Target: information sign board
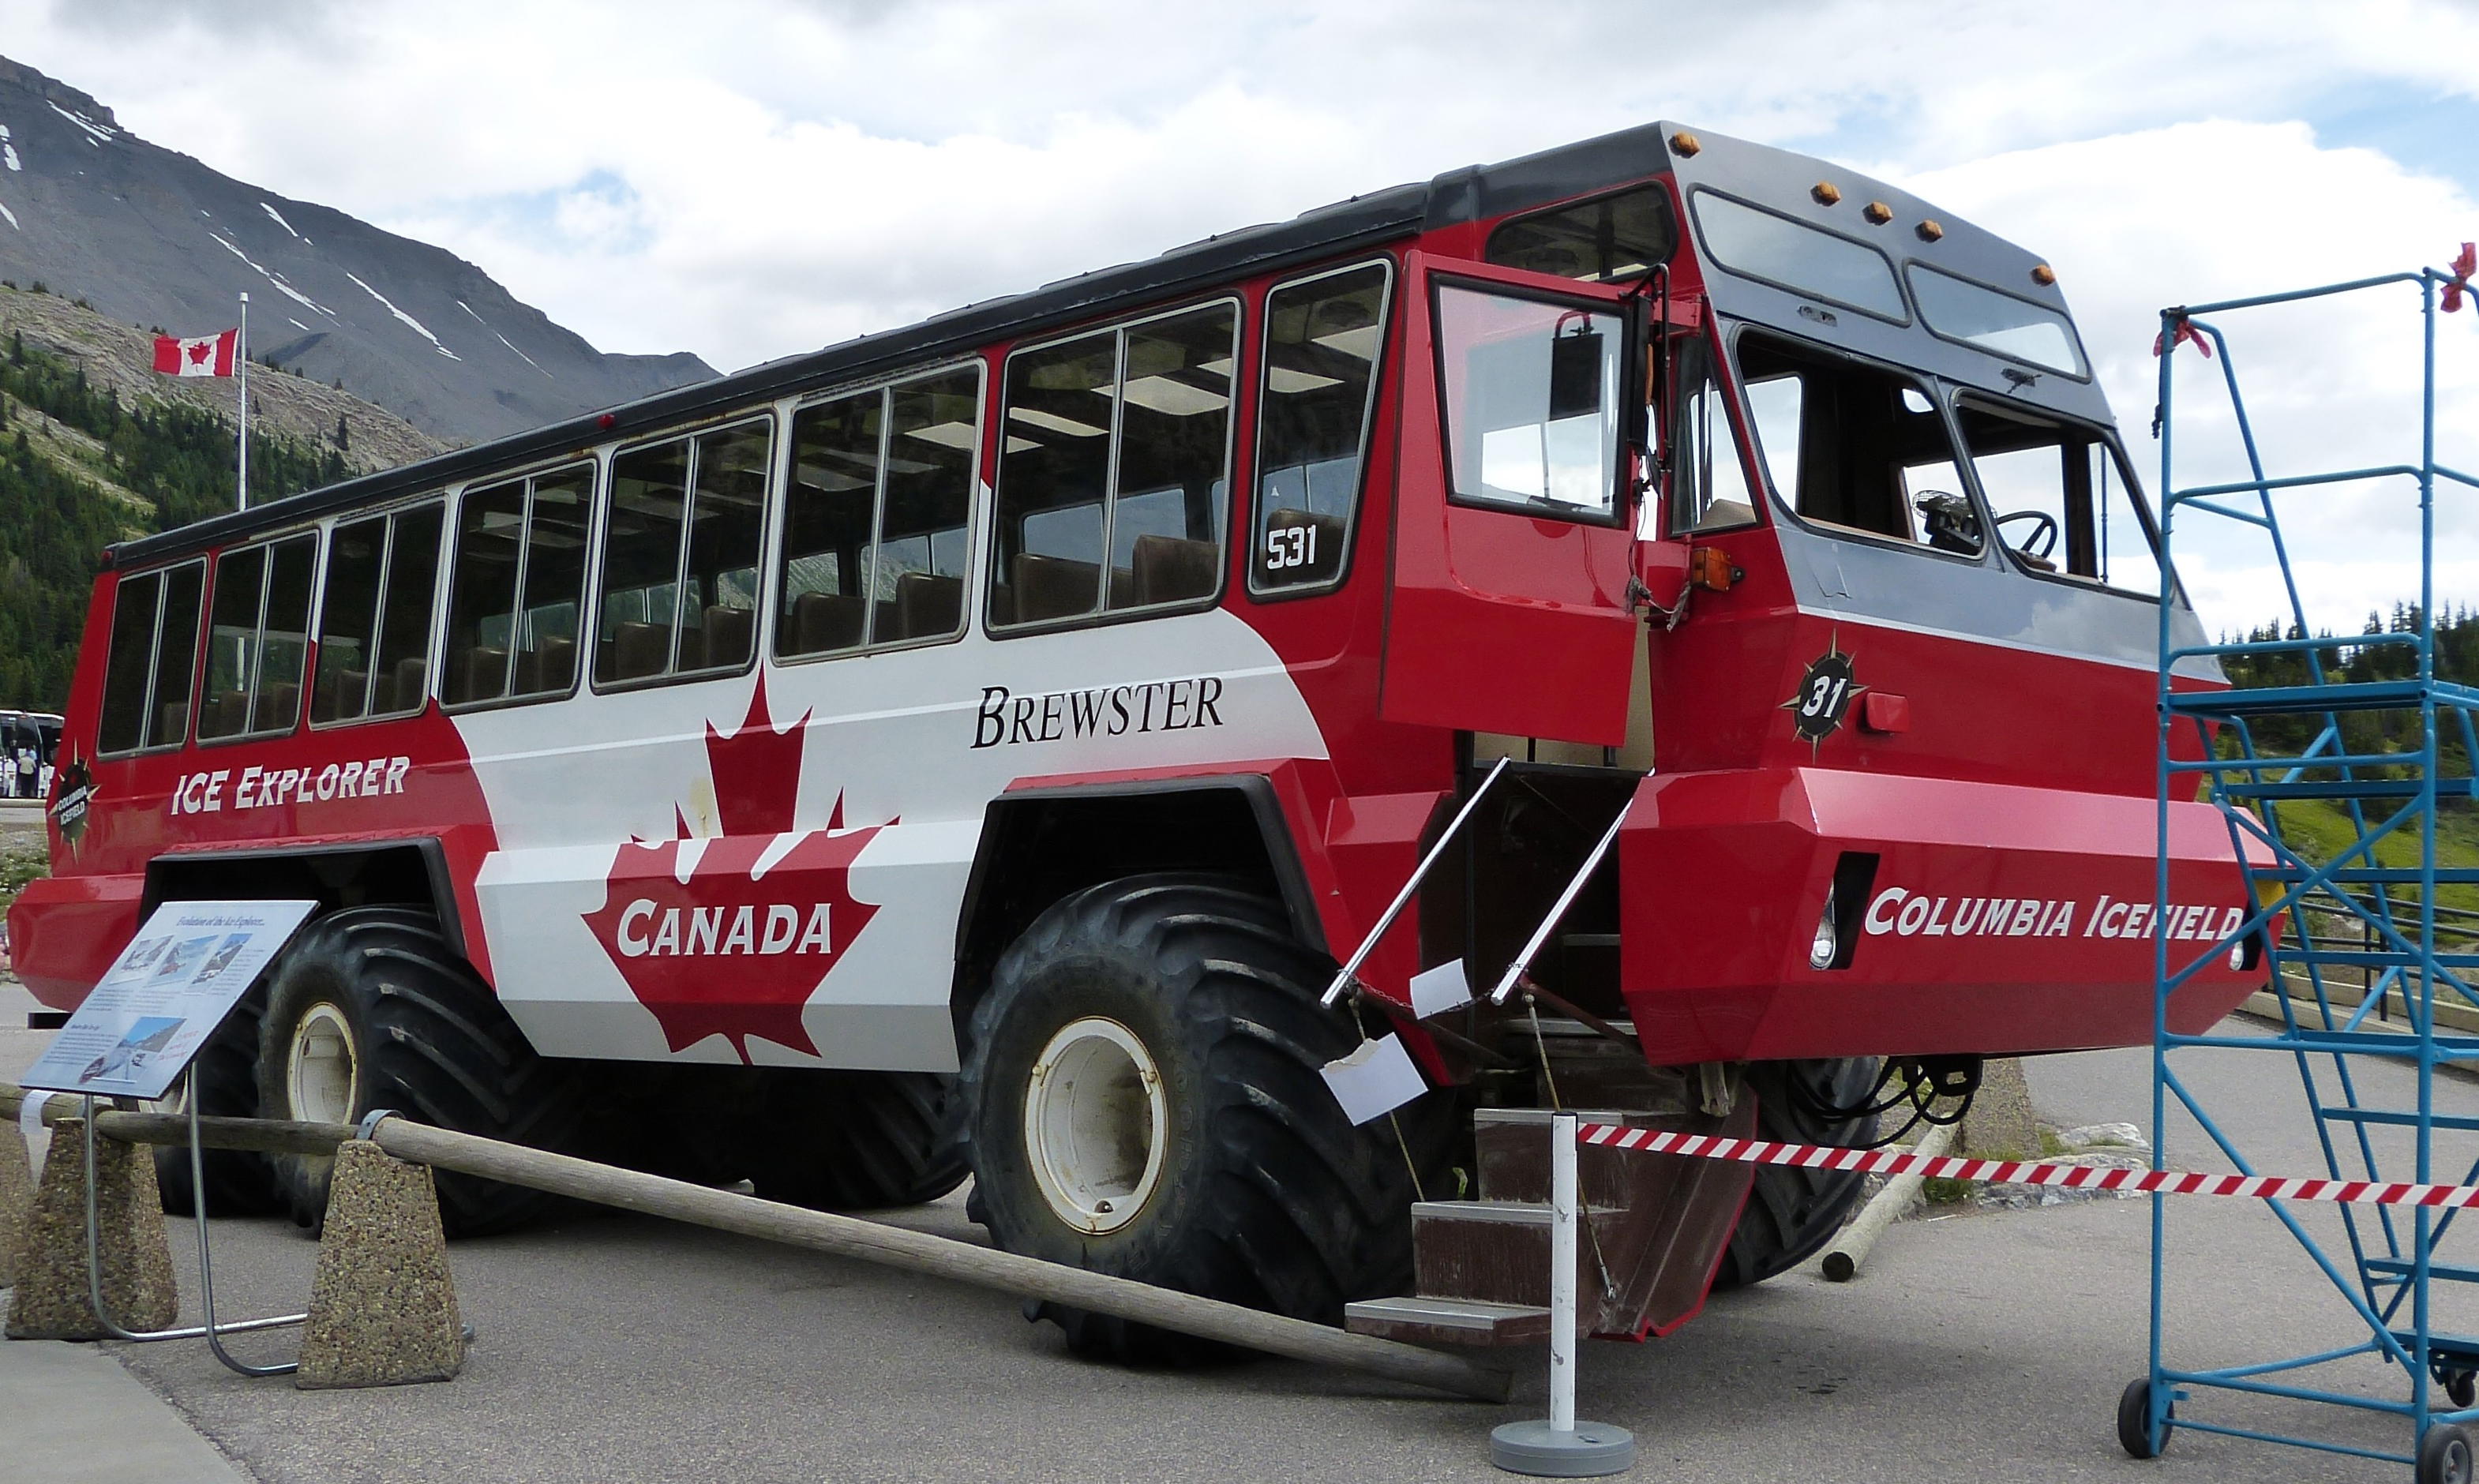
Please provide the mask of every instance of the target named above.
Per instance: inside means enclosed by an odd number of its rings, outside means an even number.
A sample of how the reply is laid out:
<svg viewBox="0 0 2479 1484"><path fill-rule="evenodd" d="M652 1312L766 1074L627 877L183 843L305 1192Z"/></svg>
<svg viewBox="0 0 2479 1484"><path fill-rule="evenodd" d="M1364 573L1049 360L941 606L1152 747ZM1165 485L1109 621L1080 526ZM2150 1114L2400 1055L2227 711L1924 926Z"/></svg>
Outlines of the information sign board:
<svg viewBox="0 0 2479 1484"><path fill-rule="evenodd" d="M159 907L19 1084L27 1087L93 1095L151 1099L162 1097L273 957L318 908L312 901L182 901Z"/></svg>

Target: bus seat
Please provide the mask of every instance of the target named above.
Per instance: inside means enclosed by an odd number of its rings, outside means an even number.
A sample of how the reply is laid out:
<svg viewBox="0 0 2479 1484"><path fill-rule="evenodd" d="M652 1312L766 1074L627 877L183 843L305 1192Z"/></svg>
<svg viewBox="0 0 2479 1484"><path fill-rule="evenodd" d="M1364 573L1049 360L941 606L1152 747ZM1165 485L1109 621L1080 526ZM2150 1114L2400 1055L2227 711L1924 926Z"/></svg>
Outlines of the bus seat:
<svg viewBox="0 0 2479 1484"><path fill-rule="evenodd" d="M300 686L297 681L284 681L262 690L252 729L261 731L291 730L298 724L300 710Z"/></svg>
<svg viewBox="0 0 2479 1484"><path fill-rule="evenodd" d="M497 647L479 646L462 652L451 663L450 693L458 703L497 700L505 694L507 651Z"/></svg>
<svg viewBox="0 0 2479 1484"><path fill-rule="evenodd" d="M423 658L417 656L399 660L395 671L392 704L393 709L409 711L419 709L423 703L427 681L425 662Z"/></svg>
<svg viewBox="0 0 2479 1484"><path fill-rule="evenodd" d="M314 689L311 716L313 723L358 719L362 715L369 683L369 672L344 668L328 669L321 673Z"/></svg>
<svg viewBox="0 0 2479 1484"><path fill-rule="evenodd" d="M962 613L963 588L962 578L909 572L900 576L896 585L897 628L889 637L915 639L953 634L959 627Z"/></svg>
<svg viewBox="0 0 2479 1484"><path fill-rule="evenodd" d="M536 647L523 652L519 663L519 685L524 694L546 694L565 692L571 688L574 679L575 641L567 635L545 636Z"/></svg>
<svg viewBox="0 0 2479 1484"><path fill-rule="evenodd" d="M1093 612L1098 597L1099 569L1095 563L1023 552L1013 558L1012 582L1016 621L1029 622L1078 616Z"/></svg>
<svg viewBox="0 0 2479 1484"><path fill-rule="evenodd" d="M737 668L745 664L750 656L754 633L754 609L736 606L709 605L703 611L703 630L705 637L703 661L706 668ZM683 668L687 667L684 652Z"/></svg>
<svg viewBox="0 0 2479 1484"><path fill-rule="evenodd" d="M789 652L807 654L850 649L861 644L867 605L859 596L813 592L801 595L793 603L792 643Z"/></svg>
<svg viewBox="0 0 2479 1484"><path fill-rule="evenodd" d="M1137 606L1208 597L1214 592L1218 580L1219 550L1216 543L1153 534L1137 535L1133 548L1134 600Z"/></svg>
<svg viewBox="0 0 2479 1484"><path fill-rule="evenodd" d="M155 735L147 739L149 745L159 745L182 739L187 720L187 701L166 703L159 707L159 729Z"/></svg>
<svg viewBox="0 0 2479 1484"><path fill-rule="evenodd" d="M235 736L246 731L249 699L246 689L235 689L219 693L214 704L214 723L212 729L202 725L202 733L217 736Z"/></svg>
<svg viewBox="0 0 2479 1484"><path fill-rule="evenodd" d="M369 709L366 714L371 716L387 715L395 709L394 689L390 674L382 669L376 676L371 689Z"/></svg>
<svg viewBox="0 0 2479 1484"><path fill-rule="evenodd" d="M623 681L658 676L663 673L669 659L670 630L667 625L632 621L620 623L604 647L609 678Z"/></svg>

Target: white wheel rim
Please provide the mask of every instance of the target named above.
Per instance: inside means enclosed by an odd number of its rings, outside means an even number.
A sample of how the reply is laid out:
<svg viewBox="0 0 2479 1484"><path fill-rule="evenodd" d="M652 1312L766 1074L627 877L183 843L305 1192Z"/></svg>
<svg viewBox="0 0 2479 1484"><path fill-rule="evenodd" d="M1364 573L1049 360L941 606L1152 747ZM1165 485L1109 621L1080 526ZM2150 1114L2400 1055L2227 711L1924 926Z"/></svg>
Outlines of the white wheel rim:
<svg viewBox="0 0 2479 1484"><path fill-rule="evenodd" d="M1168 1118L1163 1080L1151 1053L1127 1026L1107 1017L1089 1016L1073 1021L1055 1034L1034 1063L1025 1097L1025 1139L1035 1179L1054 1214L1067 1226L1090 1234L1108 1233L1130 1223L1144 1206L1160 1181Z"/></svg>
<svg viewBox="0 0 2479 1484"><path fill-rule="evenodd" d="M354 1120L358 1089L358 1070L350 1029L341 1011L327 1002L312 1005L294 1026L287 1065L287 1086L292 1115L298 1120L345 1124Z"/></svg>

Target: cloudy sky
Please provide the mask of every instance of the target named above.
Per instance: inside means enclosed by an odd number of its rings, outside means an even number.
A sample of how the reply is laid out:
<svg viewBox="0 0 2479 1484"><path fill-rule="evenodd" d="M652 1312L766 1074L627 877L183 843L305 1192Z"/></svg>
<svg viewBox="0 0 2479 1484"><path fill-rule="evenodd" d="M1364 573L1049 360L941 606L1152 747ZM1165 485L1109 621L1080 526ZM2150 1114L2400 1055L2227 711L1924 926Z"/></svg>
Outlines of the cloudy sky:
<svg viewBox="0 0 2479 1484"><path fill-rule="evenodd" d="M454 250L607 350L694 350L728 370L1377 188L1662 117L1819 154L1896 182L2041 252L2059 270L2146 481L2158 480L2150 346L2159 307L2445 262L2479 220L2479 8L2447 0L2083 1L2071 7L1884 0L1733 0L1720 5L1389 0L1175 6L1075 0L0 0L0 50L95 94L140 134L278 193L324 203ZM2415 455L2418 325L2412 297L2231 321L2274 459L2372 465ZM2415 593L2398 550L2416 514L2399 491L2346 489L2294 516L2316 619L2351 628L2370 605ZM2275 611L2262 554L2237 542L2193 548L2185 573L2209 619L2241 625ZM2443 320L2444 456L2479 469L2479 313ZM2457 503L2440 515L2446 596L2479 602L2479 524ZM2181 483L2230 468L2227 431L2198 423Z"/></svg>

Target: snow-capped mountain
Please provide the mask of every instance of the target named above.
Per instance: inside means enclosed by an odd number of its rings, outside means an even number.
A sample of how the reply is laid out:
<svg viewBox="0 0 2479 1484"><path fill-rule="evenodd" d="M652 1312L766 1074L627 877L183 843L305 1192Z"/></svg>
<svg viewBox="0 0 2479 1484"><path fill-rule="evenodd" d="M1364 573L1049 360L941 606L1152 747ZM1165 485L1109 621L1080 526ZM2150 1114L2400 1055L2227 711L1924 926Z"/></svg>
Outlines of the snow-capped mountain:
<svg viewBox="0 0 2479 1484"><path fill-rule="evenodd" d="M251 356L349 391L448 441L481 441L714 375L697 355L607 355L510 294L480 269L441 249L381 230L332 209L266 192L129 133L91 96L0 57L0 278L85 300L111 319L193 336L236 323L238 293L251 294Z"/></svg>

